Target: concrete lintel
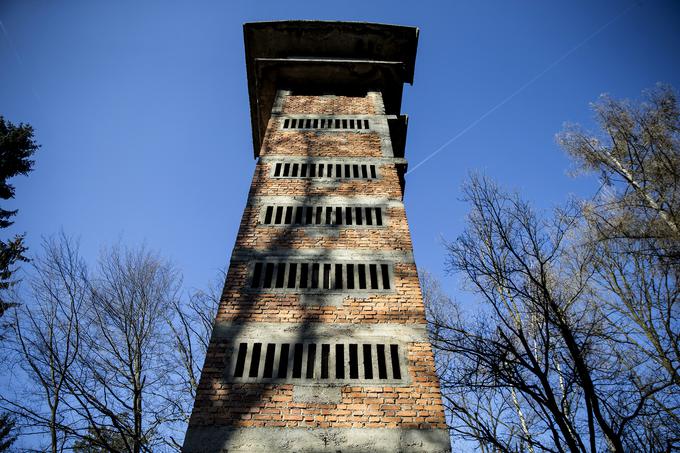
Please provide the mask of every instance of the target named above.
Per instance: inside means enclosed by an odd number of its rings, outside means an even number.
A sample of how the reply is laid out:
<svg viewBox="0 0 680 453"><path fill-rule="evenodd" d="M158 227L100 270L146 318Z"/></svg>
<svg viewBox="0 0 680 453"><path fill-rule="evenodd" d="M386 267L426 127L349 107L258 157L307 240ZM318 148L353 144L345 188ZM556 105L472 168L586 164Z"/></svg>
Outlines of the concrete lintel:
<svg viewBox="0 0 680 453"><path fill-rule="evenodd" d="M383 117L387 118L396 117L396 115L372 114L322 114L300 113L287 113L285 114L282 113L278 114L272 114L272 118L282 119L289 118L316 119L328 118L337 119L366 119L371 120L377 117ZM338 132L343 132L363 131L370 132L370 129L366 130L362 129L332 129ZM322 131L326 129L300 129L302 130L313 132ZM292 131L299 130L299 129L289 129Z"/></svg>
<svg viewBox="0 0 680 453"><path fill-rule="evenodd" d="M266 338L273 342L287 342L312 335L319 341L325 340L337 342L351 340L373 342L380 338L386 338L405 343L414 342L422 343L429 342L426 324L407 324L385 323L376 324L346 323L275 323L259 322L237 323L219 321L214 324L213 335L214 339L221 338L232 340L243 338Z"/></svg>
<svg viewBox="0 0 680 453"><path fill-rule="evenodd" d="M302 228L306 236L310 238L318 238L329 237L338 238L341 232L340 228L331 226L331 227Z"/></svg>
<svg viewBox="0 0 680 453"><path fill-rule="evenodd" d="M320 452L365 453L412 452L447 453L451 451L448 429L353 428L308 429L304 428L234 428L215 426L193 426L188 430L182 451L186 453L209 452L273 452L286 451L303 453Z"/></svg>
<svg viewBox="0 0 680 453"><path fill-rule="evenodd" d="M383 157L325 157L303 156L279 155L268 155L259 157L259 161L263 163L277 162L306 163L313 163L318 162L323 163L327 162L340 163L377 164L407 164L407 160L403 158Z"/></svg>
<svg viewBox="0 0 680 453"><path fill-rule="evenodd" d="M301 293L299 299L300 305L305 306L341 306L346 298L350 296L345 293L325 294L320 293L314 294L309 294Z"/></svg>
<svg viewBox="0 0 680 453"><path fill-rule="evenodd" d="M232 260L237 261L249 261L258 259L262 260L283 259L298 259L313 260L336 261L356 261L396 263L414 263L413 253L410 250L406 251L389 251L354 249L326 249L322 250L314 249L266 249L234 248L232 255Z"/></svg>
<svg viewBox="0 0 680 453"><path fill-rule="evenodd" d="M336 195L328 196L295 196L280 195L276 196L254 196L249 199L249 204L263 204L308 205L313 204L337 206L356 206L402 208L404 207L402 200L376 196L353 195L341 196Z"/></svg>
<svg viewBox="0 0 680 453"><path fill-rule="evenodd" d="M340 386L323 386L295 385L293 388L293 401L296 402L316 404L335 404L340 403L342 399L341 390Z"/></svg>

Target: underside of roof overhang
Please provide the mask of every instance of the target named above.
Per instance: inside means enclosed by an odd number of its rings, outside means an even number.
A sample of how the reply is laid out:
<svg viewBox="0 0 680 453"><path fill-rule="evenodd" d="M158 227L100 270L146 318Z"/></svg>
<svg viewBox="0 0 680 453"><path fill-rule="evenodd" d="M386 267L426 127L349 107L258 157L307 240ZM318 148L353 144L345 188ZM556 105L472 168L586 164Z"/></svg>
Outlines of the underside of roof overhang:
<svg viewBox="0 0 680 453"><path fill-rule="evenodd" d="M250 23L244 24L244 34L254 150L257 158L277 90L282 89L297 91L339 94L345 92L354 94L376 89L382 92L387 115L399 115L403 83L412 83L418 35L418 29L413 27L353 22L282 21Z"/></svg>

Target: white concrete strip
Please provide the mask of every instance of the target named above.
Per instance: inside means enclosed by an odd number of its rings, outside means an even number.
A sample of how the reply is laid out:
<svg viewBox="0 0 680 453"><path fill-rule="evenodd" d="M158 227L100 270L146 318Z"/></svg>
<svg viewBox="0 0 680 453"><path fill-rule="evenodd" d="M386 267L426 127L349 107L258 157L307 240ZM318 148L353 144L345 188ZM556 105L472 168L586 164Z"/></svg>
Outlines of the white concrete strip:
<svg viewBox="0 0 680 453"><path fill-rule="evenodd" d="M184 453L213 452L282 452L286 451L302 453L392 453L396 452L411 453L419 452L440 453L449 453L451 450L448 430L437 429L341 428L319 429L291 428L244 428L238 429L215 426L208 427L189 427L182 450Z"/></svg>

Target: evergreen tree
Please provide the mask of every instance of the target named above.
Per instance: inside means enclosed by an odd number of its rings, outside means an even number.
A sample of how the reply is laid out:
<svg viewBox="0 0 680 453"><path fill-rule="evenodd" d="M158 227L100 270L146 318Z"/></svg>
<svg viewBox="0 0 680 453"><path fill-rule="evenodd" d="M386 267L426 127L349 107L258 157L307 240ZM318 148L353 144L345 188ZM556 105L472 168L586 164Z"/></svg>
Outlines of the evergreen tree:
<svg viewBox="0 0 680 453"><path fill-rule="evenodd" d="M12 433L15 425L16 421L7 414L0 414L0 452L8 451L11 446L14 442L16 440L17 436Z"/></svg>
<svg viewBox="0 0 680 453"><path fill-rule="evenodd" d="M32 170L34 162L31 158L34 153L39 147L34 140L32 125L22 124L15 125L0 116L0 199L6 200L14 198L15 192L15 187L7 181L16 175L26 175ZM5 290L13 285L12 276L15 269L14 265L19 261L28 261L24 255L26 249L23 235L16 235L13 239L0 240L0 290ZM16 215L17 210L7 210L0 207L0 229L7 228L13 224L12 217ZM0 291L0 318L11 305Z"/></svg>

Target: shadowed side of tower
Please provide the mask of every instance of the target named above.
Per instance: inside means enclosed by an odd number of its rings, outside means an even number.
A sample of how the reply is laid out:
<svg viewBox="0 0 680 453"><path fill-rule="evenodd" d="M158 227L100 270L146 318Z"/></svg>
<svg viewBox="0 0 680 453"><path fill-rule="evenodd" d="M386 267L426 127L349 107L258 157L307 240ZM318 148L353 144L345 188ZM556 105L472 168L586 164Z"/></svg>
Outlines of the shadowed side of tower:
<svg viewBox="0 0 680 453"><path fill-rule="evenodd" d="M414 451L449 452L450 445L432 351L427 337L425 315L403 202L407 118L400 113L403 83L412 83L418 35L417 28L365 23L298 21L245 23L244 30L254 149L257 165L231 261L183 450L187 452L225 451L370 452Z"/></svg>

